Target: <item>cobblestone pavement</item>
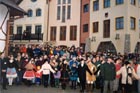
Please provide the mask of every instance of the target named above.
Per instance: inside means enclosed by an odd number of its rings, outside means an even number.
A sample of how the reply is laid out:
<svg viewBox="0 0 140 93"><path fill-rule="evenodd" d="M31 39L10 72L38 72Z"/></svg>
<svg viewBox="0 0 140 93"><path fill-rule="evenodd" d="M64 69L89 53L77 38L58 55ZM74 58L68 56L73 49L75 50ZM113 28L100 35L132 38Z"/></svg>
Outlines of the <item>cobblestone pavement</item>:
<svg viewBox="0 0 140 93"><path fill-rule="evenodd" d="M52 87L45 88L42 86L36 86L34 85L30 87L28 87L24 85L17 86L13 85L15 86L7 86L7 89L9 90L2 90L1 88L0 93L80 93L79 90L79 88L75 90L73 90L68 87L67 88L66 90L62 90L61 88L50 88ZM89 92L92 93L100 93L99 90L94 90L93 92ZM87 93L86 91L85 93Z"/></svg>

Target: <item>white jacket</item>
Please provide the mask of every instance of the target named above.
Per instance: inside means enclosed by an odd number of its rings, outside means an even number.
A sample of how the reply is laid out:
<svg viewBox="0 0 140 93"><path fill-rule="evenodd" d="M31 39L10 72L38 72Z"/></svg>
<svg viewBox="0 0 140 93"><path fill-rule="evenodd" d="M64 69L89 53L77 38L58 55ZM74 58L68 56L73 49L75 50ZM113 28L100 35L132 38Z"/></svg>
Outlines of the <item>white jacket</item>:
<svg viewBox="0 0 140 93"><path fill-rule="evenodd" d="M52 73L55 73L55 69L54 71L51 66L50 67L50 63L49 65L47 62L43 64L41 68L38 72L41 73L39 72L43 72L43 75L49 75L51 70Z"/></svg>
<svg viewBox="0 0 140 93"><path fill-rule="evenodd" d="M126 66L125 66L121 67L121 68L118 72L117 70L117 75L121 74L122 76L121 82L122 84L126 84L127 78L127 71ZM133 77L137 79L139 79L138 75L136 74L134 68L131 68L132 70L133 71L129 70L129 73L132 73ZM131 77L128 77L128 82L131 86L133 80L132 79Z"/></svg>
<svg viewBox="0 0 140 93"><path fill-rule="evenodd" d="M137 70L137 74L140 78L140 64L138 64Z"/></svg>

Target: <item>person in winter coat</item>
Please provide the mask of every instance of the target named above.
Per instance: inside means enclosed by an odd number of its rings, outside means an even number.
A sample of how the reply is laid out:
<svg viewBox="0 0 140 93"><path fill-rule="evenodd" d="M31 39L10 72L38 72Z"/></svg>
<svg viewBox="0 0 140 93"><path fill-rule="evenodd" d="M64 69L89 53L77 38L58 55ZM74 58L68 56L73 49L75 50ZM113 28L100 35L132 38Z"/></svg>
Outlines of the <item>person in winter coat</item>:
<svg viewBox="0 0 140 93"><path fill-rule="evenodd" d="M2 81L3 79L2 84L2 89L7 90L6 86L7 82L6 76L7 66L8 62L8 58L4 56L4 53L1 53L0 61L1 63L1 72L0 70Z"/></svg>
<svg viewBox="0 0 140 93"><path fill-rule="evenodd" d="M36 77L35 82L37 86L41 85L42 72L40 73L36 72L35 75ZM41 68L40 67L40 66L36 66L38 72Z"/></svg>
<svg viewBox="0 0 140 93"><path fill-rule="evenodd" d="M132 87L133 77L137 79L138 80L140 80L140 78L135 72L134 68L131 66L129 61L125 61L124 64L123 68L122 66L121 68L118 72L117 70L117 75L121 74L122 76L121 80L122 88L123 93L132 93L132 89L131 91Z"/></svg>
<svg viewBox="0 0 140 93"><path fill-rule="evenodd" d="M48 62L47 59L44 64L43 64L41 68L38 72L38 73L42 72L42 76L43 82L44 87L47 88L48 86L48 82L49 80L50 70L52 73L56 73L56 71L52 69L52 68Z"/></svg>
<svg viewBox="0 0 140 93"><path fill-rule="evenodd" d="M89 69L87 65L86 66L85 61L82 57L81 60L81 61L79 65L78 66L78 75L80 82L81 89L80 92L84 92L86 83L86 72L87 70L89 74L92 75L92 73Z"/></svg>
<svg viewBox="0 0 140 93"><path fill-rule="evenodd" d="M95 73L97 69L95 65L92 63L90 58L88 56L88 59L86 63L90 71L91 73L92 71L92 75L87 71L86 70L86 74L87 88L87 92L92 92L93 84L96 80L96 78L94 74Z"/></svg>
<svg viewBox="0 0 140 93"><path fill-rule="evenodd" d="M23 79L26 79L26 82L27 86L31 86L31 81L36 78L35 77L36 66L34 64L34 59L32 58L25 66L25 70L26 68L24 75L23 74Z"/></svg>
<svg viewBox="0 0 140 93"><path fill-rule="evenodd" d="M78 66L78 60L77 62L76 57L73 57L72 60L69 61L69 64L70 70L74 63L76 66L77 68Z"/></svg>
<svg viewBox="0 0 140 93"><path fill-rule="evenodd" d="M70 70L70 77L71 85L71 89L76 89L76 87L78 76L78 67L77 69L76 63L74 63Z"/></svg>
<svg viewBox="0 0 140 93"><path fill-rule="evenodd" d="M118 92L120 77L121 79L121 75L116 75L116 77L114 81L113 82L113 89L114 93L117 93ZM120 70L121 66L121 64L122 60L119 58L118 57L115 61L116 72Z"/></svg>
<svg viewBox="0 0 140 93"><path fill-rule="evenodd" d="M140 78L140 61L137 66L137 74ZM138 93L140 93L140 80L138 80Z"/></svg>
<svg viewBox="0 0 140 93"><path fill-rule="evenodd" d="M105 63L101 65L101 76L102 76L104 80L103 93L109 93L107 92L108 88L108 84L110 87L109 86L110 90L110 93L114 92L113 91L113 81L115 80L116 74L116 70L113 59L111 58L113 57L109 57L107 58L107 62L105 62Z"/></svg>
<svg viewBox="0 0 140 93"><path fill-rule="evenodd" d="M56 73L54 75L55 83L55 87L59 88L60 79L61 75L60 69L56 68L55 69Z"/></svg>
<svg viewBox="0 0 140 93"><path fill-rule="evenodd" d="M41 53L41 50L37 44L35 49L33 49L33 51L34 57L38 57Z"/></svg>
<svg viewBox="0 0 140 93"><path fill-rule="evenodd" d="M61 65L61 85L62 89L64 89L65 90L67 86L69 78L69 72L68 74L69 70L68 62L65 60L64 59Z"/></svg>
<svg viewBox="0 0 140 93"><path fill-rule="evenodd" d="M21 55L22 54L18 53L16 58L15 59L16 62L18 66L17 73L16 83L17 85L21 85L22 83L23 74L22 73L22 68Z"/></svg>
<svg viewBox="0 0 140 93"><path fill-rule="evenodd" d="M58 63L57 63L55 58L53 56L50 61L50 66L54 69L57 67ZM51 87L55 87L55 84L54 73L51 72L50 75L50 83Z"/></svg>

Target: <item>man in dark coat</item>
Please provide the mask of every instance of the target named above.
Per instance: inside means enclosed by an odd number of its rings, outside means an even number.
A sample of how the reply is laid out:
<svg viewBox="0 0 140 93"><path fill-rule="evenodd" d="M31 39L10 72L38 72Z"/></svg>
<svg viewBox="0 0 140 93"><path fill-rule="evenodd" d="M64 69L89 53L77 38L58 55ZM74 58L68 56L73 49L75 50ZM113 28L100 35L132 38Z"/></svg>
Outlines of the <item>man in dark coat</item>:
<svg viewBox="0 0 140 93"><path fill-rule="evenodd" d="M85 63L84 59L81 59L81 62L78 66L78 75L80 82L81 89L80 92L84 92L86 83L86 71L87 71L92 75L91 71L90 71Z"/></svg>
<svg viewBox="0 0 140 93"><path fill-rule="evenodd" d="M2 82L2 78L1 73L2 69L1 68L2 68L1 64L2 66L1 58L0 60L0 85ZM1 56L1 52L0 54Z"/></svg>
<svg viewBox="0 0 140 93"><path fill-rule="evenodd" d="M3 82L2 83L2 88L5 90L7 90L6 86L7 82L6 75L7 65L8 59L4 57L4 53L2 53L1 56L0 60L1 66L1 73Z"/></svg>
<svg viewBox="0 0 140 93"><path fill-rule="evenodd" d="M109 84L110 88L109 86L110 89L110 93L113 93L113 89L112 85L113 87L113 82L116 76L116 70L115 66L113 62L114 62L113 59L114 58L108 57L107 59L107 63L106 61L102 66L101 64L101 76L103 77L104 81L104 86L103 90L104 92L102 93L108 93L107 91L108 87Z"/></svg>

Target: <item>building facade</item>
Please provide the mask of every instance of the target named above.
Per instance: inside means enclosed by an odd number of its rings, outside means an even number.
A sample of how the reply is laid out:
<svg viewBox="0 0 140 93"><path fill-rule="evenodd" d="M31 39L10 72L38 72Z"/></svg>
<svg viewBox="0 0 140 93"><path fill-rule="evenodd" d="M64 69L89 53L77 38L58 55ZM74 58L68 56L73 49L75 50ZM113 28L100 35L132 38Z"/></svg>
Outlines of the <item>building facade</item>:
<svg viewBox="0 0 140 93"><path fill-rule="evenodd" d="M78 46L82 46L86 48L86 51L92 51L99 52L97 51L107 52L107 51L115 53L119 52L122 53L136 52L140 53L140 4L139 0L25 0L20 4L20 8L21 7L28 12L28 15L23 17L25 18L17 19L14 23L14 37L13 42L16 44L23 43L27 44L27 43L31 44L31 43L35 44L36 43L40 44L44 43L48 43L55 46L62 45L66 46L70 46L74 45L78 47Z"/></svg>
<svg viewBox="0 0 140 93"><path fill-rule="evenodd" d="M86 47L86 39L89 38L90 32L90 28L89 30L90 26L90 0L81 0L81 18L80 22L81 20L80 24L81 28L80 26L80 46L85 47Z"/></svg>
<svg viewBox="0 0 140 93"><path fill-rule="evenodd" d="M28 0L21 2L20 6L28 12L28 16L24 16L24 18L18 19L14 22L14 38L13 40L14 44L37 44L43 44L45 43L55 46L61 45L70 46L74 45L78 47L80 44L80 0L38 0ZM36 12L40 11L39 12L39 13Z"/></svg>
<svg viewBox="0 0 140 93"><path fill-rule="evenodd" d="M49 17L49 21L50 19L49 23L48 38L49 41L53 43L51 44L57 45L61 45L70 46L74 45L78 47L80 44L80 0L51 0L49 10L50 8Z"/></svg>
<svg viewBox="0 0 140 93"><path fill-rule="evenodd" d="M45 42L47 42L47 32L48 16L48 6L49 0L24 0L19 6L23 8L26 12L27 10L27 15L22 18L18 19L18 17L14 22L14 28L13 35L14 33L13 39L13 43L16 44L41 44Z"/></svg>
<svg viewBox="0 0 140 93"><path fill-rule="evenodd" d="M9 31L9 25L8 25L10 17L19 16L26 14L24 13L26 12L17 5L21 2L23 1L21 0L0 0L0 47L1 45L0 50L0 52L5 52L5 55L9 54L8 53L7 49L8 51L8 47L9 41L8 43L9 37L9 33L8 35Z"/></svg>
<svg viewBox="0 0 140 93"><path fill-rule="evenodd" d="M89 39L91 43L91 50L97 51L101 51L105 52L108 51L116 53L118 52L122 53L139 52L140 52L139 50L140 46L139 47L140 37L139 23L140 15L140 9L139 0L91 0L90 3L90 37Z"/></svg>

